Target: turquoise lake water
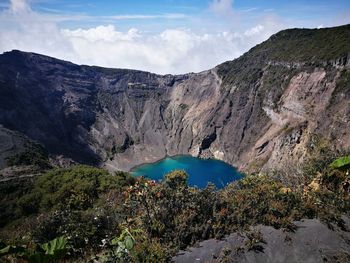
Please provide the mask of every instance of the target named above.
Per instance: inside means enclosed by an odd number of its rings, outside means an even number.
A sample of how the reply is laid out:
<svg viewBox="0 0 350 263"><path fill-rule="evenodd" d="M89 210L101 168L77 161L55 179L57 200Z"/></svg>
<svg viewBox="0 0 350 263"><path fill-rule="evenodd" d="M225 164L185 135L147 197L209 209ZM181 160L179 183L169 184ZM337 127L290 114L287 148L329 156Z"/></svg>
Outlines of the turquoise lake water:
<svg viewBox="0 0 350 263"><path fill-rule="evenodd" d="M242 178L242 175L235 168L224 162L216 160L206 160L193 157L186 155L180 155L173 157L169 157L155 163L141 165L133 169L131 172L134 176L143 176L157 181L163 179L164 175L174 170L185 170L189 175L188 185L192 186L196 186L200 188L205 188L208 183L211 182L215 184L218 189L222 188L231 182Z"/></svg>

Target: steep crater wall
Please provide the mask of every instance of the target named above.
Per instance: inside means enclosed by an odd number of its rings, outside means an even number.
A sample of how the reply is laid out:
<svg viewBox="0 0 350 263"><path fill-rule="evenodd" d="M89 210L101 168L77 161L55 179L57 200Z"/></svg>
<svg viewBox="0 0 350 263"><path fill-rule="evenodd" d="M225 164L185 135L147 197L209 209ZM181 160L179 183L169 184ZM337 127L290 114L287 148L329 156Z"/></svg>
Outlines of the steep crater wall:
<svg viewBox="0 0 350 263"><path fill-rule="evenodd" d="M349 59L350 47L342 39L349 39L350 26L322 31L282 31L235 60L224 63L211 70L183 75L158 75L141 71L81 66L41 55L17 51L7 52L0 56L0 124L9 129L18 131L43 144L54 155L64 155L79 162L102 165L111 170L127 170L139 164L158 160L168 155L184 154L221 159L246 171L258 171L262 169L281 168L302 161L312 149L315 137L320 138L334 148L345 149L350 147L349 119L350 113L350 66ZM287 49L281 43L288 43L305 38L317 40L322 32L329 41L328 49L320 53L300 55L307 47L299 44L299 50ZM338 36L337 43L332 43L334 35ZM299 52L293 61L292 52Z"/></svg>

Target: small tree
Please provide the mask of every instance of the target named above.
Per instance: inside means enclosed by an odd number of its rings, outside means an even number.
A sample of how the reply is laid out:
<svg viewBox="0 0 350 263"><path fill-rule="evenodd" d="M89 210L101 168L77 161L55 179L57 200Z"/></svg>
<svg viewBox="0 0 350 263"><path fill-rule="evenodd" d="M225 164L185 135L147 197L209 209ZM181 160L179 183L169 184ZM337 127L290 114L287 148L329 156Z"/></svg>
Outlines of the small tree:
<svg viewBox="0 0 350 263"><path fill-rule="evenodd" d="M176 170L170 173L165 176L165 184L169 187L173 189L179 189L183 188L187 186L188 176L186 172L181 170Z"/></svg>

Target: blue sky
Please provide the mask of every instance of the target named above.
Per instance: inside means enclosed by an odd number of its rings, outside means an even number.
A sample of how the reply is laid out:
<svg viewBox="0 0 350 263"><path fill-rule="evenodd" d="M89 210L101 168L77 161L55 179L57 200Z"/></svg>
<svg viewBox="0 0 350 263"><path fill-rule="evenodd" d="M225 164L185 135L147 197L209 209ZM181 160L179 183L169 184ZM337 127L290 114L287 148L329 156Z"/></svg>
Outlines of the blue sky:
<svg viewBox="0 0 350 263"><path fill-rule="evenodd" d="M278 31L289 27L303 27L312 28L333 26L350 23L350 1L341 0L325 1L240 0L101 0L97 1L85 0L0 0L0 52L16 49L41 53L72 61L79 64L91 64L112 67L129 67L161 73L183 73L189 71L201 71L212 67L226 60L233 59Z"/></svg>
<svg viewBox="0 0 350 263"><path fill-rule="evenodd" d="M216 28L216 24L221 25L225 19L217 19L216 15L212 13L210 7L214 1L210 0L101 0L97 1L87 0L29 0L28 3L30 4L33 11L52 14L64 14L73 16L82 15L90 16L89 18L76 21L65 21L60 24L73 28L77 26L86 27L97 25L102 22L108 22L117 24L121 28L125 29L135 26L153 31L161 30L169 26L178 27L189 27L198 28L196 21L198 19L212 19L211 22L216 30L221 30ZM257 0L225 1L220 1L230 3L233 10L241 15L244 14L246 18L243 22L248 24L257 19L264 14L274 14L283 17L287 20L293 21L297 25L309 27L316 27L321 24L326 24L333 25L338 19L349 15L350 9L350 1L346 0L322 1L317 1L313 0L305 1L265 0ZM6 9L11 3L7 0L0 0L2 9ZM124 19L108 20L107 16L129 16ZM148 19L136 16L149 16ZM172 19L170 15L174 15Z"/></svg>

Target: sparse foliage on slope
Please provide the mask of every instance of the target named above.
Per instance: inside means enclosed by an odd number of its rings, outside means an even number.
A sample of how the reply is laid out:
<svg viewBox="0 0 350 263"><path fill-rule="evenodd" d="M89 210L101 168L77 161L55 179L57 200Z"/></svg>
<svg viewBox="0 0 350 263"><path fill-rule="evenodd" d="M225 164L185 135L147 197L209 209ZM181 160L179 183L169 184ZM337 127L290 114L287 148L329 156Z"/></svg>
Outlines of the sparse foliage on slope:
<svg viewBox="0 0 350 263"><path fill-rule="evenodd" d="M162 262L167 260L179 250L193 245L199 241L214 237L219 238L236 231L249 231L251 226L262 224L293 231L295 227L293 221L303 218L319 218L331 227L342 226L341 216L350 212L350 186L349 170L347 166L348 156L336 158L327 155L318 160L321 165L314 169L306 168L304 174L306 183L292 189L287 187L283 182L268 175L247 176L221 190L217 190L210 184L204 189L191 188L187 184L188 175L182 171L175 171L167 175L162 182L151 181L145 178L133 179L123 172L113 176L103 170L84 166L79 166L67 169L52 170L36 179L31 190L22 196L18 202L19 208L24 204L24 200L34 200L36 209L26 210L28 218L20 218L13 224L8 225L0 231L0 237L11 247L26 247L33 242L42 244L63 236L66 238L71 260L78 261L82 258L107 262L148 262L153 261ZM262 241L257 234L251 233L251 243L247 244L252 250L259 250ZM14 229L23 229L25 236L20 232L15 232ZM49 244L41 248L51 250Z"/></svg>

